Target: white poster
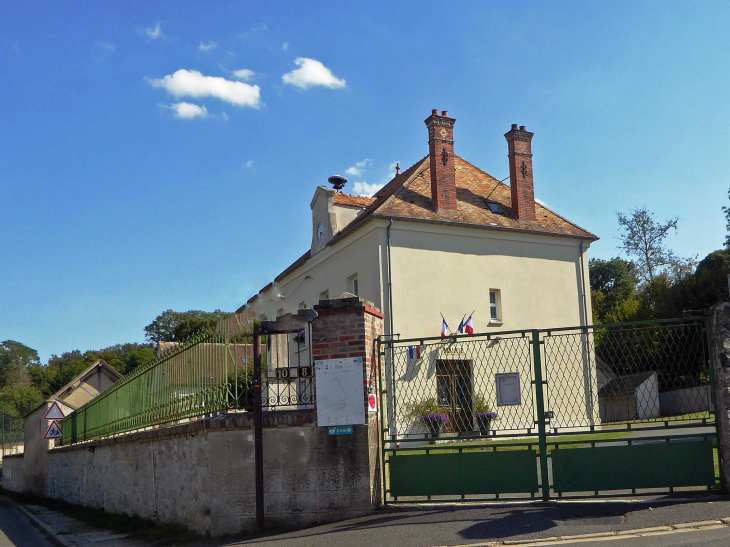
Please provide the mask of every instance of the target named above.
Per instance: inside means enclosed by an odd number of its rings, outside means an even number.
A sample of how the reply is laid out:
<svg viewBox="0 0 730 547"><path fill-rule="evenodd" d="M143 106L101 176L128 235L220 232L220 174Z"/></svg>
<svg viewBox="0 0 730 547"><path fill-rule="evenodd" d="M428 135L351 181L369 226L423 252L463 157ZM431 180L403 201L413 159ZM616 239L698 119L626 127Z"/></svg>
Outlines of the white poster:
<svg viewBox="0 0 730 547"><path fill-rule="evenodd" d="M317 422L319 426L360 425L365 423L365 416L363 370L363 357L335 359L315 361L315 382L317 410Z"/></svg>

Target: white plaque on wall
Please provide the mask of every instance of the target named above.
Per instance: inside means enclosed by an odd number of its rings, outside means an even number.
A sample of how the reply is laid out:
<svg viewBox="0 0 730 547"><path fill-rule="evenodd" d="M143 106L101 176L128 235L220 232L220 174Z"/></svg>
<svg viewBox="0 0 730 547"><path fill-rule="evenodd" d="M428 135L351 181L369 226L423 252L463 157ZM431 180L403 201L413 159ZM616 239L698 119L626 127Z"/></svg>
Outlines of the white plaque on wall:
<svg viewBox="0 0 730 547"><path fill-rule="evenodd" d="M363 357L336 359L315 361L315 385L317 417L317 426L361 425L366 423L365 416L363 370Z"/></svg>

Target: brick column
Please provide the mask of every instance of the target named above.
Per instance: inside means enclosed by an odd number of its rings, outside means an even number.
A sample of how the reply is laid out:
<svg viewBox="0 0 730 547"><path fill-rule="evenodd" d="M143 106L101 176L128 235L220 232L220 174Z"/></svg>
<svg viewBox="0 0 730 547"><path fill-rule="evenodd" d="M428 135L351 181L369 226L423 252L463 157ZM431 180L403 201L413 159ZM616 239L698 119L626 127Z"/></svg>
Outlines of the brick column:
<svg viewBox="0 0 730 547"><path fill-rule="evenodd" d="M719 464L721 468L722 490L726 494L730 492L730 303L718 303L711 310L711 322L712 352L711 356L715 382L716 406L715 411L717 415L718 427L718 450Z"/></svg>
<svg viewBox="0 0 730 547"><path fill-rule="evenodd" d="M377 393L378 379L378 364L376 352L375 341L383 332L383 315L373 303L358 297L352 297L328 300L321 300L314 307L319 317L312 323L312 358L314 362L319 360L363 357L363 367L364 389L363 400L367 410L367 396L372 393ZM366 415L369 421L377 415Z"/></svg>
<svg viewBox="0 0 730 547"><path fill-rule="evenodd" d="M355 452L366 457L369 471L369 492L362 493L369 496L369 505L371 510L382 504L381 445L381 430L378 413L367 413L367 400L369 393L378 394L378 360L376 342L377 337L383 333L383 314L375 307L373 303L358 297L352 297L320 301L314 308L319 316L312 324L312 359L315 364L317 360L363 357L363 402L366 414L366 424L354 427ZM345 455L350 449L346 440L347 436L324 437L321 441L333 451Z"/></svg>

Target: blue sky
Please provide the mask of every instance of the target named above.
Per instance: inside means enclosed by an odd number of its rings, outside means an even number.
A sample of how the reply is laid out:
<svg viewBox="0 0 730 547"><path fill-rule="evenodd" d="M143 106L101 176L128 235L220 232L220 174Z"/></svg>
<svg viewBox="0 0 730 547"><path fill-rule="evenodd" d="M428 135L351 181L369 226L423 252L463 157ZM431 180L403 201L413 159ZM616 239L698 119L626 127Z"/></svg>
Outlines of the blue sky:
<svg viewBox="0 0 730 547"><path fill-rule="evenodd" d="M287 3L199 2L26 2L0 4L0 327L0 340L15 339L38 349L45 360L53 353L143 340L143 327L164 309L235 309L309 247L310 203L315 187L329 176L350 169L350 191L384 183L397 160L406 168L427 153L425 119L433 108L448 110L456 119L456 152L501 180L508 172L504 134L514 122L536 132L533 143L536 195L550 207L603 238L591 247L592 257L616 256L617 212L646 204L660 218L680 215L680 231L668 242L678 255L704 255L721 246L725 232L721 206L727 203L730 127L730 37L726 27L730 10L728 2L291 2Z"/></svg>

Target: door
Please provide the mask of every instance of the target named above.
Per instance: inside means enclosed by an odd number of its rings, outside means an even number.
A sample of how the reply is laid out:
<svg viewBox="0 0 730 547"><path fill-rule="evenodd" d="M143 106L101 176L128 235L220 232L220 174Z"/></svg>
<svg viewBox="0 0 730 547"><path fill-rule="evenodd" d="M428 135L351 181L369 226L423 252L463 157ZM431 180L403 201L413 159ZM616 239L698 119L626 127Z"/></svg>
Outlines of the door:
<svg viewBox="0 0 730 547"><path fill-rule="evenodd" d="M461 432L473 430L473 423L472 402L473 398L470 361L465 360L438 360L436 376L439 411L447 415L448 421L443 427L443 432Z"/></svg>

